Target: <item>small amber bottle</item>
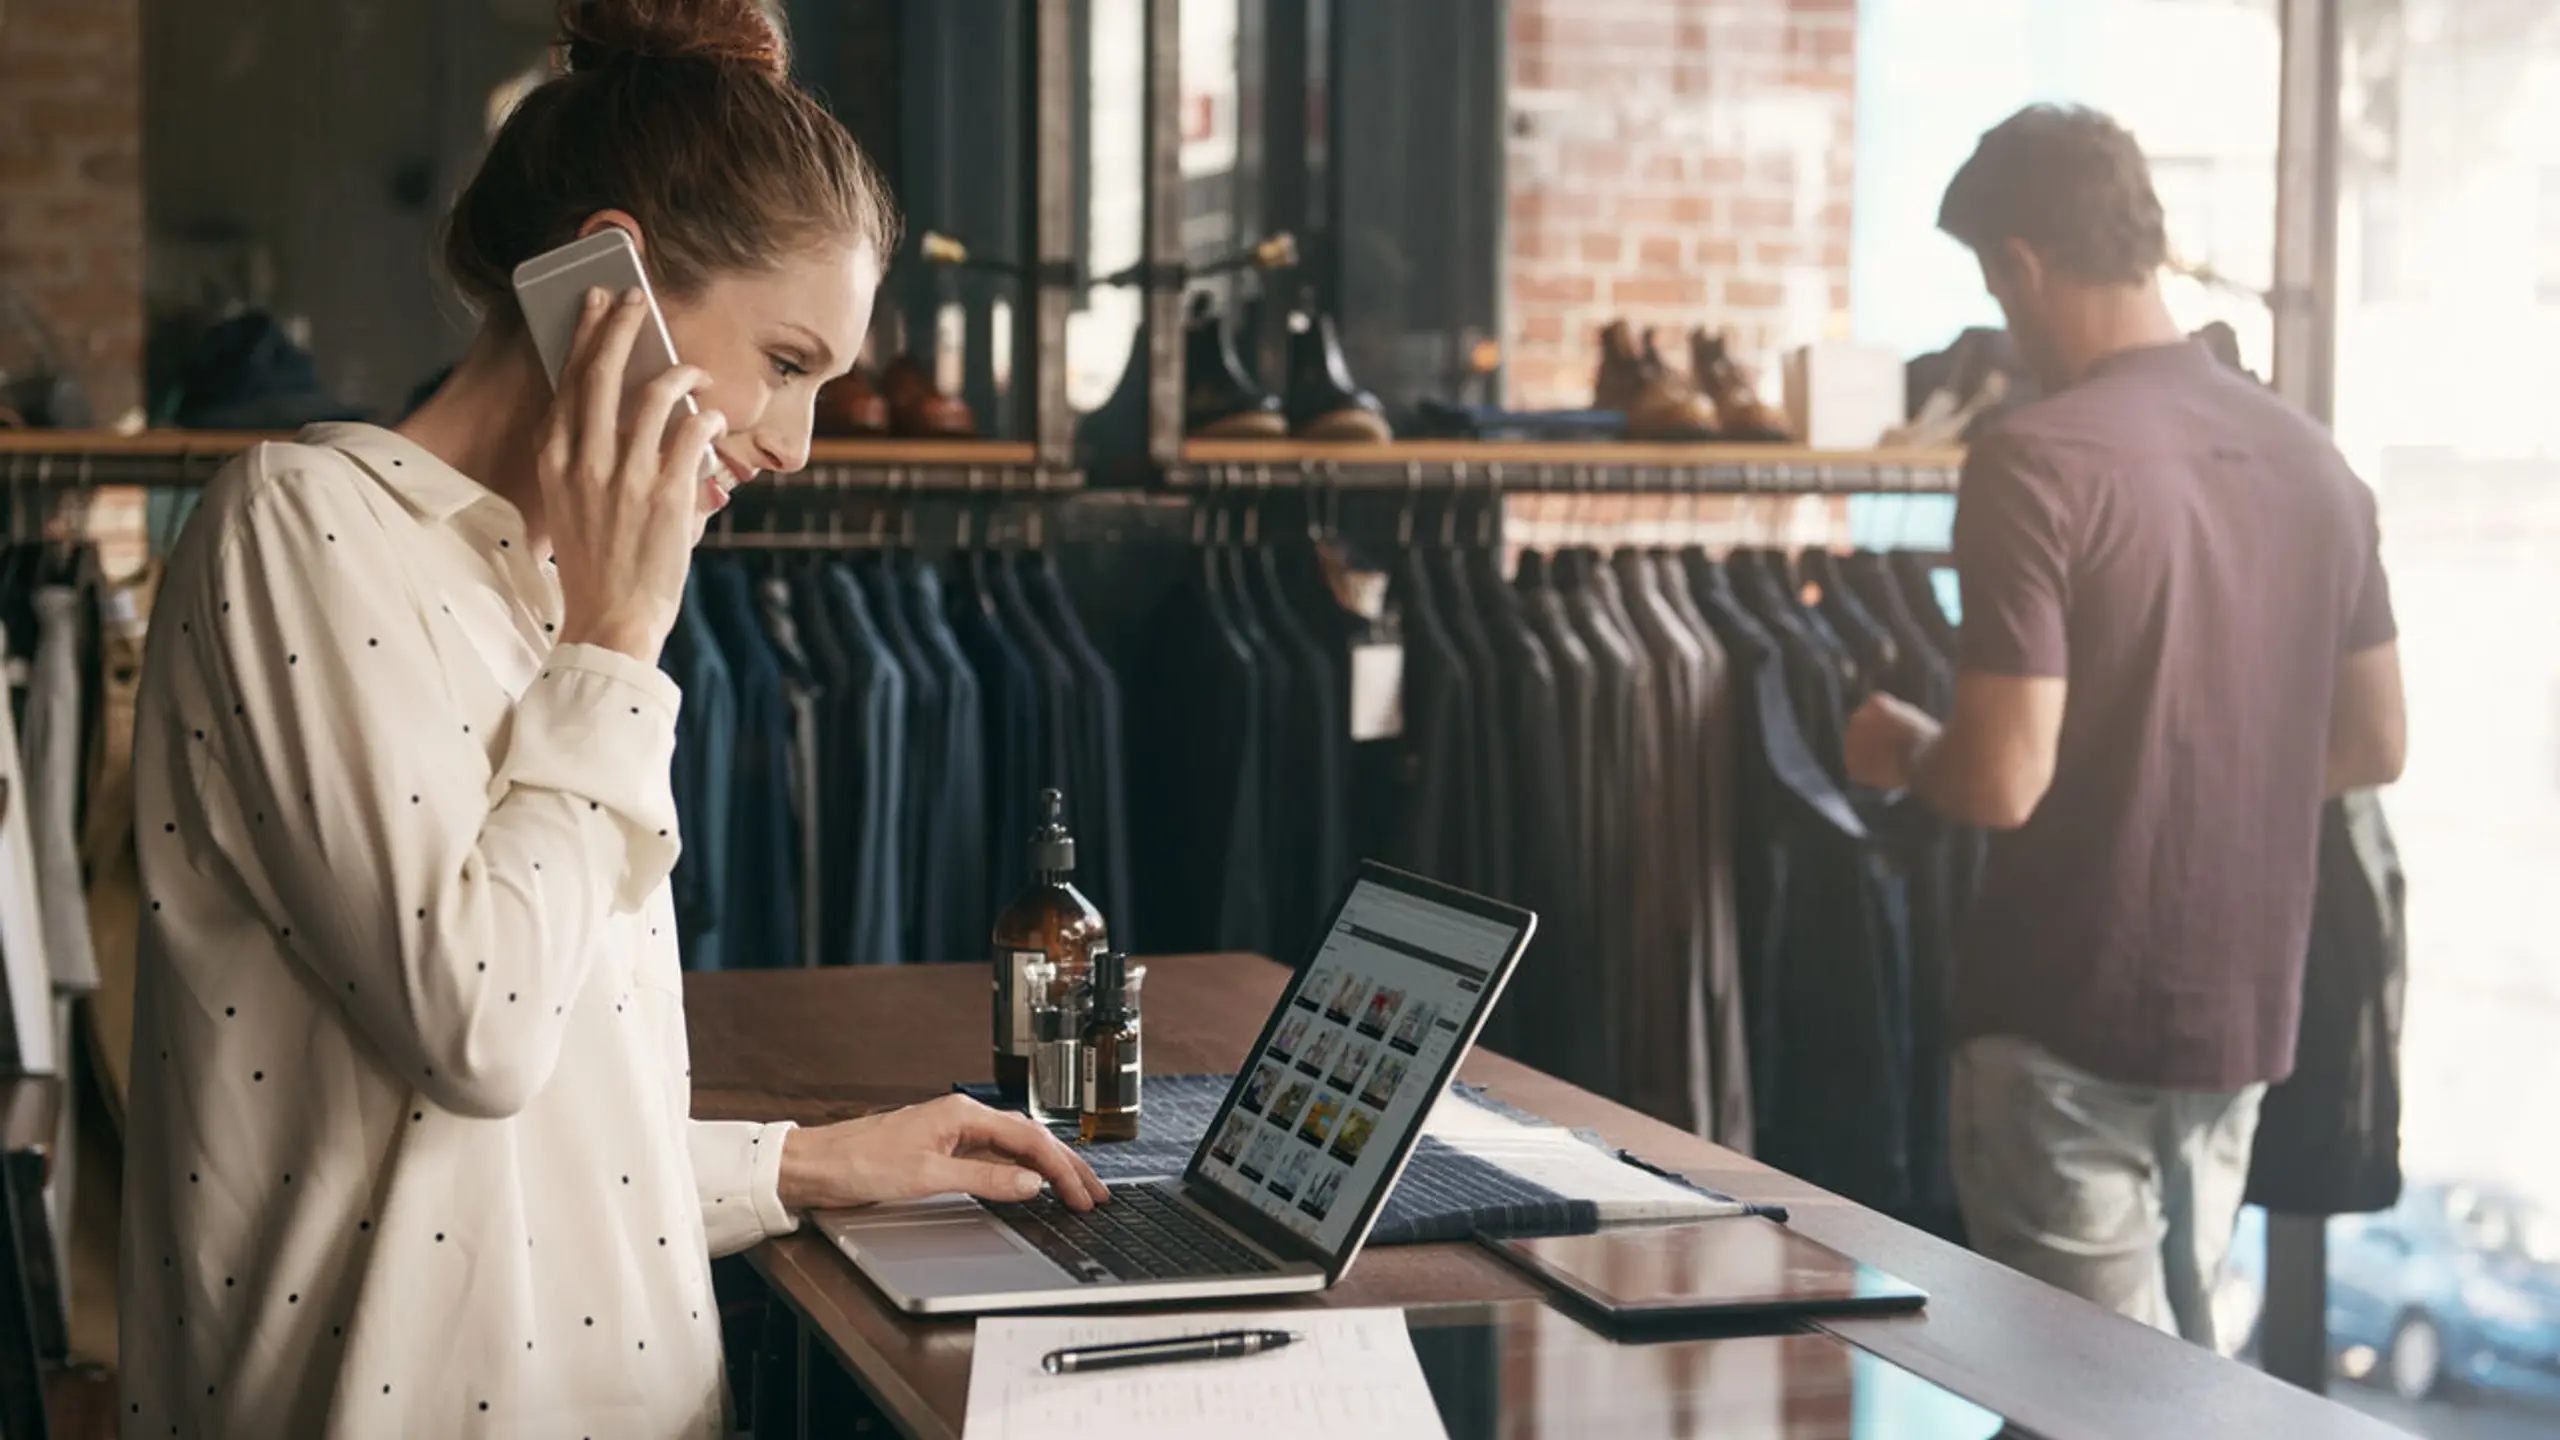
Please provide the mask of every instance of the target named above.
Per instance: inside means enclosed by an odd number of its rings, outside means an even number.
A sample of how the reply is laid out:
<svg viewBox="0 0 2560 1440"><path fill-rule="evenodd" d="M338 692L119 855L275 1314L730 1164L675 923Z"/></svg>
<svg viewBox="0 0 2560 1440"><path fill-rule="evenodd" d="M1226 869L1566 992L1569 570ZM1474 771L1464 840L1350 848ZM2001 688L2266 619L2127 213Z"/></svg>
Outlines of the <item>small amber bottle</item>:
<svg viewBox="0 0 2560 1440"><path fill-rule="evenodd" d="M1105 950L1094 955L1087 983L1090 997L1080 1041L1082 1071L1080 1136L1086 1142L1135 1140L1139 1133L1142 1075L1141 1027L1127 991L1128 963L1126 954Z"/></svg>
<svg viewBox="0 0 2560 1440"><path fill-rule="evenodd" d="M1042 822L1029 843L1033 883L1000 914L993 928L993 1061L995 1078L1004 1097L1012 1102L1026 1099L1033 1044L1030 989L1023 972L1032 962L1045 960L1055 967L1054 982L1061 989L1070 987L1087 972L1090 954L1108 939L1103 915L1069 880L1076 867L1075 843L1063 820L1063 794L1048 788L1040 796Z"/></svg>

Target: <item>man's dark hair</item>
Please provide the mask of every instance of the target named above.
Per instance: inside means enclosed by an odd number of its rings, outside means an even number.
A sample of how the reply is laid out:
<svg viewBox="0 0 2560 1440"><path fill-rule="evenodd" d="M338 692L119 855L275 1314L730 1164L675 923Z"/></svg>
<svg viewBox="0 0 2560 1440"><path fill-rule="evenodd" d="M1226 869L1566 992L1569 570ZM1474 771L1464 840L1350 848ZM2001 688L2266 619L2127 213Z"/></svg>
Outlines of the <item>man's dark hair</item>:
<svg viewBox="0 0 2560 1440"><path fill-rule="evenodd" d="M2167 261L2165 222L2146 159L2132 134L2103 113L2077 106L2034 105L1987 131L1945 192L1937 223L1942 230L1996 264L2009 239L2021 240L2048 265L2074 279L2091 284L2140 284Z"/></svg>

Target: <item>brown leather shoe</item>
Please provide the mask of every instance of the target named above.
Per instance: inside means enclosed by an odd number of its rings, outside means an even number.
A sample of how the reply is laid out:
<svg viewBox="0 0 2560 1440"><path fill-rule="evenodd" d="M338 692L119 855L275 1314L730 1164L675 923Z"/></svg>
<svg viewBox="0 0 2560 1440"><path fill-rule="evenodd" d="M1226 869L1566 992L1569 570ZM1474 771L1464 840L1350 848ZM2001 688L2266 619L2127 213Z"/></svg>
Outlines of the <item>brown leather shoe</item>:
<svg viewBox="0 0 2560 1440"><path fill-rule="evenodd" d="M901 437L951 439L975 437L974 417L964 400L939 392L930 373L910 355L901 355L885 371L879 385L890 409L892 431Z"/></svg>
<svg viewBox="0 0 2560 1440"><path fill-rule="evenodd" d="M816 398L814 424L818 434L834 437L878 437L891 432L891 408L867 368L860 365L822 387Z"/></svg>
<svg viewBox="0 0 2560 1440"><path fill-rule="evenodd" d="M1640 342L1626 321L1614 321L1601 333L1601 361L1595 379L1594 408L1626 414L1630 439L1653 441L1696 441L1717 439L1714 408L1661 362L1649 332Z"/></svg>
<svg viewBox="0 0 2560 1440"><path fill-rule="evenodd" d="M1745 442L1788 443L1795 437L1783 417L1759 396L1748 373L1730 356L1729 332L1711 332L1700 326L1690 336L1693 383L1713 402L1718 427L1728 439Z"/></svg>

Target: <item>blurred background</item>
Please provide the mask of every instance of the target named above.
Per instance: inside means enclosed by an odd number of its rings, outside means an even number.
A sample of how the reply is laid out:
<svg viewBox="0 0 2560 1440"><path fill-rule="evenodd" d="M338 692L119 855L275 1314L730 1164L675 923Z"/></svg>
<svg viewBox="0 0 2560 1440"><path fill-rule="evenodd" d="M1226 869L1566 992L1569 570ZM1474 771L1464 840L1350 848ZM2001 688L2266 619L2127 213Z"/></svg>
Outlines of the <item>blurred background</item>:
<svg viewBox="0 0 2560 1440"><path fill-rule="evenodd" d="M2322 1375L2342 1397L2429 1437L2560 1434L2560 975L2560 668L2560 0L1158 0L1074 0L1058 111L1034 114L1035 6L1015 0L791 0L796 69L881 163L910 222L873 341L878 363L911 355L987 439L1060 442L1097 475L1148 454L1144 423L1109 423L1150 344L1149 291L1087 282L1059 299L1058 417L1033 392L1039 304L1022 271L1037 251L1092 282L1150 261L1151 200L1250 371L1279 386L1293 310L1333 317L1344 363L1402 430L1434 403L1544 411L1590 406L1601 326L1723 327L1774 402L1781 356L1815 342L1853 342L1911 361L1999 320L1966 253L1932 227L1939 193L1982 130L2029 101L2074 100L2115 113L2150 151L2177 255L2172 299L2187 325L2228 324L2243 363L2313 400L2379 496L2408 669L2414 746L2406 780L2385 801L2409 880L2401 1077L2408 1194L2394 1211L2331 1221L2316 1289L2264 1262L2265 1216L2251 1215L2226 1304L2240 1317L2308 1309L2327 1333ZM461 350L472 321L432 266L439 217L513 97L546 72L550 0L0 0L0 401L11 423L109 431L173 425L276 427L335 412L394 420ZM2279 375L2279 190L2294 147L2332 162L2309 188L2334 239L2301 382ZM2287 33L2310 16L2338 37L2321 116L2286 130ZM1944 528L1945 498L1868 497L1848 507L1859 534L1905 545ZM138 491L102 498L87 520L124 565L149 548L153 509ZM1150 13L1179 11L1174 75L1150 72ZM1169 84L1179 144L1151 147L1146 95ZM1285 231L1296 252L1287 266L1218 263ZM1034 175L1043 133L1065 143L1064 173ZM955 241L982 265L927 257L927 233Z"/></svg>

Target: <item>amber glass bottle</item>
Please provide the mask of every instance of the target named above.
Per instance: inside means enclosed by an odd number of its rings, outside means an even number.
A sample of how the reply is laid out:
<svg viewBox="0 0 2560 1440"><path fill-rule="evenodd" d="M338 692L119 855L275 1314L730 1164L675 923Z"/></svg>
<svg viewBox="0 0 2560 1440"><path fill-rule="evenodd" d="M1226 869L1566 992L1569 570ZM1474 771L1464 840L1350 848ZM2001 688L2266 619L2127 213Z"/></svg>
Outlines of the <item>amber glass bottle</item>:
<svg viewBox="0 0 2560 1440"><path fill-rule="evenodd" d="M1087 973L1091 952L1108 941L1104 916L1070 881L1075 867L1075 843L1063 820L1063 795L1049 788L1040 797L1042 823L1030 841L1030 862L1034 882L999 915L993 930L993 1055L995 1079L1007 1100L1025 1099L1033 1041L1030 1012L1032 998L1022 970L1033 961L1046 960L1056 967L1056 984L1066 988Z"/></svg>
<svg viewBox="0 0 2560 1440"><path fill-rule="evenodd" d="M1128 960L1124 953L1105 951L1095 954L1088 979L1090 999L1080 1040L1082 1074L1080 1135L1085 1142L1134 1140L1138 1137L1141 1107L1142 1059L1140 1026L1127 992Z"/></svg>

